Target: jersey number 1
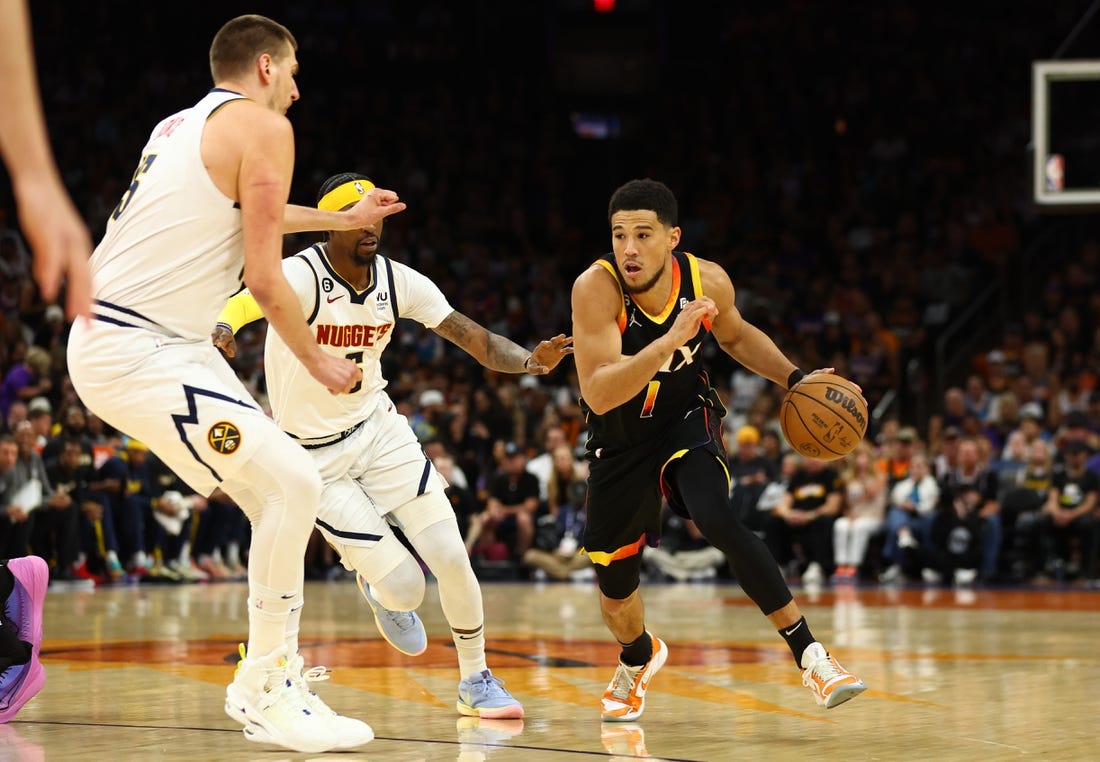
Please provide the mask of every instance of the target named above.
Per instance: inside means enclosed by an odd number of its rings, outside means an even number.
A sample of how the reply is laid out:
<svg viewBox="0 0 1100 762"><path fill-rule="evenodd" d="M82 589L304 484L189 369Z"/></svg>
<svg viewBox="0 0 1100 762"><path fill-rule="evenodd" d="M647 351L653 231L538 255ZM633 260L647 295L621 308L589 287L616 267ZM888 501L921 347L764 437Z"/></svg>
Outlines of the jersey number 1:
<svg viewBox="0 0 1100 762"><path fill-rule="evenodd" d="M646 395L640 415L641 418L647 418L652 417L655 402L660 386L660 381L655 380L649 382L647 389Z"/></svg>

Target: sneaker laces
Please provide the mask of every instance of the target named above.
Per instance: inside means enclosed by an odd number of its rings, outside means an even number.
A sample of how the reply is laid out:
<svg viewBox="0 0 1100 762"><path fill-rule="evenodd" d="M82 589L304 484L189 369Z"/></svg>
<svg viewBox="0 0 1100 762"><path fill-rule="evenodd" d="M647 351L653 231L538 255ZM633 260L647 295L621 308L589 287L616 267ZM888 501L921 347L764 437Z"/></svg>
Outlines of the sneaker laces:
<svg viewBox="0 0 1100 762"><path fill-rule="evenodd" d="M331 679L330 670L322 665L316 665L307 670L304 669L304 659L300 654L296 654L287 660L287 678L303 695L309 709L314 712L326 714L336 714L318 695L308 684L312 682L319 682Z"/></svg>
<svg viewBox="0 0 1100 762"><path fill-rule="evenodd" d="M411 611L396 611L383 608L383 611L386 618L393 622L403 632L407 632L416 628L416 620Z"/></svg>
<svg viewBox="0 0 1100 762"><path fill-rule="evenodd" d="M504 681L494 675L490 671L486 670L479 674L477 678L470 680L471 693L480 693L483 697L491 698L500 697L505 696L507 692L503 689Z"/></svg>
<svg viewBox="0 0 1100 762"><path fill-rule="evenodd" d="M824 657L820 657L813 662L804 672L802 678L804 686L809 687L814 676L816 676L822 685L826 686L833 680L840 677L844 674L834 660L826 654Z"/></svg>
<svg viewBox="0 0 1100 762"><path fill-rule="evenodd" d="M615 699L626 702L634 685L637 675L644 665L633 667L627 665L620 662L612 682L611 694Z"/></svg>

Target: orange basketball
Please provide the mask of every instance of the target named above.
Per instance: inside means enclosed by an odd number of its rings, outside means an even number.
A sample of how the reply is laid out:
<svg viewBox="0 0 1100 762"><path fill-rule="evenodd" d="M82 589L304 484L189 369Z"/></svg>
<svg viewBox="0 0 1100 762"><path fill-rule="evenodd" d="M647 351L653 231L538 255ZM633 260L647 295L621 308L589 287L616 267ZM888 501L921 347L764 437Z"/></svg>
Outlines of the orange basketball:
<svg viewBox="0 0 1100 762"><path fill-rule="evenodd" d="M826 461L836 460L850 453L864 437L868 422L868 409L858 389L851 381L832 373L808 376L787 393L782 402L779 415L782 431L793 449L804 456Z"/></svg>

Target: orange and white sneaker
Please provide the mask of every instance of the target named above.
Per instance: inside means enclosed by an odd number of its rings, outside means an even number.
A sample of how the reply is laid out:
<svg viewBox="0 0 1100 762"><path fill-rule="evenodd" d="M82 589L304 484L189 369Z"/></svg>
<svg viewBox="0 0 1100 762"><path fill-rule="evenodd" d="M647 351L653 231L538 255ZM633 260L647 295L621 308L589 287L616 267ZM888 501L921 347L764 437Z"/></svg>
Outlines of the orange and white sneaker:
<svg viewBox="0 0 1100 762"><path fill-rule="evenodd" d="M853 698L866 689L864 682L841 667L835 658L829 655L822 644L815 642L806 648L801 659L803 665L802 678L803 685L813 692L818 705L831 709Z"/></svg>
<svg viewBox="0 0 1100 762"><path fill-rule="evenodd" d="M643 666L629 666L620 662L613 678L603 696L601 702L602 720L610 722L630 722L640 717L644 710L645 696L651 679L661 669L668 657L668 649L665 643L655 636L651 635L653 650L650 660Z"/></svg>

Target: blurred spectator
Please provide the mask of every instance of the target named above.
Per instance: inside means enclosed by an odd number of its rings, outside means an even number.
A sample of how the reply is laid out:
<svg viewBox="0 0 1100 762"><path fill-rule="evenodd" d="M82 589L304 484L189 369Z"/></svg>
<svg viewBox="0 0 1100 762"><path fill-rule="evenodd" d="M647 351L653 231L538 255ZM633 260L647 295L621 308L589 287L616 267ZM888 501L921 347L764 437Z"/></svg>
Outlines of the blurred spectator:
<svg viewBox="0 0 1100 762"><path fill-rule="evenodd" d="M764 525L765 540L775 559L782 565L795 561L803 564L802 581L807 584L821 584L833 572L832 524L839 512L843 501L842 486L839 475L833 467L816 459L805 459L790 478L784 495Z"/></svg>
<svg viewBox="0 0 1100 762"><path fill-rule="evenodd" d="M888 484L891 489L896 484L908 475L912 458L919 448L919 438L915 428L907 425L898 429L895 437L891 440L884 441L880 451L880 455L876 463L876 468L887 476Z"/></svg>
<svg viewBox="0 0 1100 762"><path fill-rule="evenodd" d="M735 433L735 450L728 460L728 465L731 482L731 499L734 509L743 520L750 522L750 528L758 528L751 525L757 502L767 485L777 477L777 470L773 463L761 454L760 444L761 436L758 430L753 426L745 425Z"/></svg>
<svg viewBox="0 0 1100 762"><path fill-rule="evenodd" d="M26 403L36 396L48 394L53 385L50 375L52 360L48 352L40 347L32 345L27 351L24 359L7 371L0 386L0 418L7 420L11 405L17 400Z"/></svg>
<svg viewBox="0 0 1100 762"><path fill-rule="evenodd" d="M522 557L523 563L536 568L556 579L565 579L591 566L588 556L578 553L586 516L587 490L587 463L577 463L571 448L563 443L553 450L553 471L548 482L547 513L539 516L534 544Z"/></svg>
<svg viewBox="0 0 1100 762"><path fill-rule="evenodd" d="M932 549L939 554L940 562L933 565L940 574L953 575L956 583L962 585L972 584L980 575L985 582L996 578L1002 535L999 496L999 485L996 472L983 462L977 439L966 438L958 444L958 464L939 479L942 507L933 530Z"/></svg>
<svg viewBox="0 0 1100 762"><path fill-rule="evenodd" d="M33 532L35 554L55 561L56 578L66 579L64 571L77 569L85 559L81 539L81 522L101 521L105 505L105 497L95 491L94 472L90 465L82 464L83 451L78 441L70 440L63 445L58 457L45 464L48 477L55 490L54 498L50 502L50 509L37 516ZM122 577L122 569L117 556L112 553L109 565L105 557L100 569L115 579Z"/></svg>
<svg viewBox="0 0 1100 762"><path fill-rule="evenodd" d="M844 498L842 513L833 524L833 541L836 566L834 581L854 581L860 567L865 563L867 550L872 535L881 530L884 525L887 496L887 479L885 474L875 468L873 450L868 443L862 441L845 460L845 465L840 475Z"/></svg>
<svg viewBox="0 0 1100 762"><path fill-rule="evenodd" d="M29 551L30 526L29 521L30 513L25 506L33 502L35 506L41 504L41 485L38 486L38 495L32 494L35 486L28 486L28 480L16 468L19 458L19 450L14 437L10 435L0 435L0 557L11 558L27 555Z"/></svg>
<svg viewBox="0 0 1100 762"><path fill-rule="evenodd" d="M667 504L663 507L661 541L659 546L644 548L642 561L649 568L669 579L679 582L698 581L717 578L720 569L727 565L727 559L721 551L708 543L692 520L684 518L668 508Z"/></svg>
<svg viewBox="0 0 1100 762"><path fill-rule="evenodd" d="M462 536L467 538L470 520L479 510L478 505L472 494L464 484L460 484L457 478L459 472L452 456L444 450L440 450L429 454L434 466L443 479L448 483L445 492L454 510Z"/></svg>
<svg viewBox="0 0 1100 762"><path fill-rule="evenodd" d="M957 460L958 448L962 432L957 426L949 426L943 431L939 444L938 451L933 458L933 474L938 479L944 476L957 466Z"/></svg>
<svg viewBox="0 0 1100 762"><path fill-rule="evenodd" d="M560 446L567 446L567 439L565 431L559 426L551 426L546 428L543 438L543 450L527 462L526 470L535 475L539 482L540 490L540 501L547 502L547 488L554 469L554 453Z"/></svg>
<svg viewBox="0 0 1100 762"><path fill-rule="evenodd" d="M539 491L537 478L525 469L527 458L522 448L514 442L508 442L504 448L501 471L490 483L486 508L471 518L466 539L467 549L477 558L491 561L520 560L533 543Z"/></svg>
<svg viewBox="0 0 1100 762"><path fill-rule="evenodd" d="M932 527L940 497L939 483L931 473L929 461L924 454L916 454L911 459L909 475L895 484L890 493L886 524L886 539L883 551L883 557L889 565L880 576L880 582L891 583L902 581L905 574L906 552L919 548L921 544L928 546L932 541Z"/></svg>
<svg viewBox="0 0 1100 762"><path fill-rule="evenodd" d="M1079 441L1067 442L1063 453L1065 466L1054 473L1053 483L1043 508L1039 529L1044 569L1046 574L1058 580L1083 574L1091 580L1096 578L1096 521L1093 515L1097 505L1097 495L1100 488L1100 478L1085 467L1089 452L1086 444Z"/></svg>

